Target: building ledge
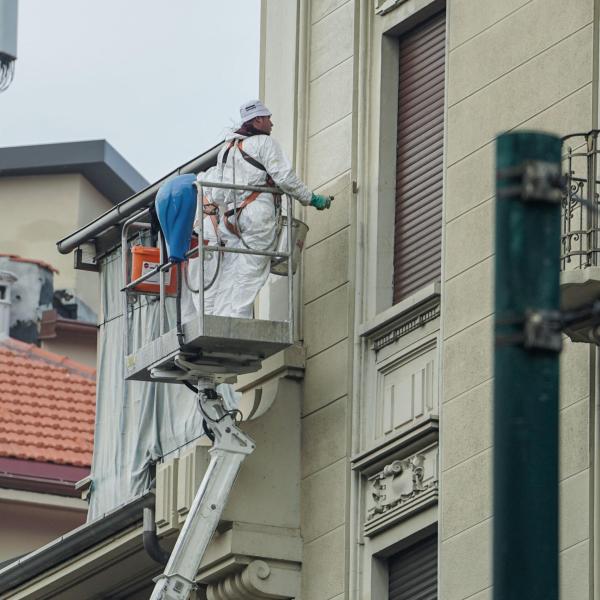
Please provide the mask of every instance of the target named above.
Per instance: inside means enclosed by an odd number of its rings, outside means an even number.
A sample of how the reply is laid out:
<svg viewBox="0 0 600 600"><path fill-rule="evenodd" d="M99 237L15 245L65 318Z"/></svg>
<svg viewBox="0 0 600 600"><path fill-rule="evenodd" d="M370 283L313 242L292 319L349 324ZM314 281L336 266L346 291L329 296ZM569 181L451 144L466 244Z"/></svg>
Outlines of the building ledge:
<svg viewBox="0 0 600 600"><path fill-rule="evenodd" d="M302 556L302 540L299 530L238 522L233 522L227 530L221 532L214 537L207 550L199 570L197 579L200 583L207 584L213 583L240 571L254 560L274 560L289 563L299 568Z"/></svg>
<svg viewBox="0 0 600 600"><path fill-rule="evenodd" d="M420 313L428 306L434 304L439 304L441 293L441 286L439 282L434 282L424 287L400 302L387 309L372 319L362 324L359 328L358 334L362 337L366 337L371 338L379 335L387 329L394 326L400 321L408 320Z"/></svg>
<svg viewBox="0 0 600 600"><path fill-rule="evenodd" d="M574 310L590 304L600 298L600 267L586 267L586 268L562 271L560 275L561 299L561 310ZM581 323L574 327L566 328L565 332L572 341L587 343L599 343L598 325L590 321Z"/></svg>
<svg viewBox="0 0 600 600"><path fill-rule="evenodd" d="M351 462L352 469L367 474L374 472L391 456L400 453L404 454L412 452L433 442L438 440L439 434L439 420L437 416L432 416L399 433L384 440L370 448L352 457Z"/></svg>

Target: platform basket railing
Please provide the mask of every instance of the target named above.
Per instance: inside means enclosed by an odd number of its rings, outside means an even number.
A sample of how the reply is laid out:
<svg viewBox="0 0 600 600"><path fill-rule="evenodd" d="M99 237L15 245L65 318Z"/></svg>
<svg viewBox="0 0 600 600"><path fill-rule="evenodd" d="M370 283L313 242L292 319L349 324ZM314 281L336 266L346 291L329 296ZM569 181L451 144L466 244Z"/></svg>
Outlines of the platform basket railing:
<svg viewBox="0 0 600 600"><path fill-rule="evenodd" d="M285 198L287 241L287 247L285 251L277 249L278 236L275 236L273 248L257 249L247 247L235 248L224 245L204 245L204 218L198 218L198 245L186 253L186 258L200 257L196 287L198 294L198 306L197 315L200 331L204 331L205 311L205 256L206 252L225 253L236 253L265 256L287 261L288 297L287 318L290 334L289 342L293 344L294 321L293 232L294 210L293 199L277 187L265 186L253 186L204 181L196 183L197 195L197 215L203 215L204 188L218 188L234 190L242 192L259 192L279 195ZM131 352L130 303L132 298L146 295L159 296L159 336L167 333L165 273L175 265L172 261L167 260L165 245L161 235L157 236L160 253L160 264L134 280L131 280L130 261L130 245L132 230L147 231L151 226L148 220L150 209L146 207L137 212L124 222L121 231L121 251L123 282L123 316L124 352L127 357ZM157 273L159 277L159 292L144 292L134 289L140 284L154 277ZM174 299L181 307L181 295L179 289Z"/></svg>

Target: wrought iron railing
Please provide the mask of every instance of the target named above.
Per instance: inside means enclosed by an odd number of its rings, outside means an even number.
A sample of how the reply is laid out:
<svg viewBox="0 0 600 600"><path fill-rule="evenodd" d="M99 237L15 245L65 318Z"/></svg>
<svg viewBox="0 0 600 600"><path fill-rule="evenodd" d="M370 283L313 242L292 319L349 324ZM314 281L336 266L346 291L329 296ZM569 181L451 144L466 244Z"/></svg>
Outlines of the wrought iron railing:
<svg viewBox="0 0 600 600"><path fill-rule="evenodd" d="M576 133L563 137L563 172L566 178L561 213L561 270L581 269L600 265L600 230L599 215L600 205L599 201L600 185L598 178L599 140L600 130L593 130L587 133Z"/></svg>

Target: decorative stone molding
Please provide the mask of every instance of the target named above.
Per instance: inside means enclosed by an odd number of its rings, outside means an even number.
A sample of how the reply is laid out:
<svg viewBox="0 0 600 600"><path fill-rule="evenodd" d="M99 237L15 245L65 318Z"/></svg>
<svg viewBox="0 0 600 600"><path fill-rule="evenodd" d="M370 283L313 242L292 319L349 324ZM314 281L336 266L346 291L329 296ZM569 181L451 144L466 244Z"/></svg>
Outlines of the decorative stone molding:
<svg viewBox="0 0 600 600"><path fill-rule="evenodd" d="M400 521L430 505L437 502L438 486L437 444L405 459L397 459L387 464L379 471L368 478L366 483L367 493L366 519L364 528L365 535L369 536Z"/></svg>
<svg viewBox="0 0 600 600"><path fill-rule="evenodd" d="M376 352L389 345L394 343L407 334L421 327L440 316L440 305L438 304L428 308L409 319L399 324L390 331L381 336L374 339L372 349Z"/></svg>
<svg viewBox="0 0 600 600"><path fill-rule="evenodd" d="M261 560L253 560L240 572L228 576L216 583L212 583L207 586L206 593L207 600L262 600L266 599L285 600L296 598L299 594L300 578L300 571L296 568L291 568L287 566L278 565Z"/></svg>

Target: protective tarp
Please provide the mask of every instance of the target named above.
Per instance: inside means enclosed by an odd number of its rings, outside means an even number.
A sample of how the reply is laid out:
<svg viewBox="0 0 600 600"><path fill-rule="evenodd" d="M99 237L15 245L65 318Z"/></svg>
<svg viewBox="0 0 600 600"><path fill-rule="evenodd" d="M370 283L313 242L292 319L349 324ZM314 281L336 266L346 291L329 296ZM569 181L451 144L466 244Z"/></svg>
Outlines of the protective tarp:
<svg viewBox="0 0 600 600"><path fill-rule="evenodd" d="M202 435L202 425L194 394L182 385L124 381L124 337L122 278L121 253L117 251L107 257L100 266L101 286L101 312L99 332L96 420L92 469L92 489L87 521L101 517L104 513L126 503L150 486L154 462ZM131 330L133 347L139 347L158 335L158 302L154 297L141 296L131 309ZM175 326L175 308L173 299L167 299L167 315L169 327Z"/></svg>

